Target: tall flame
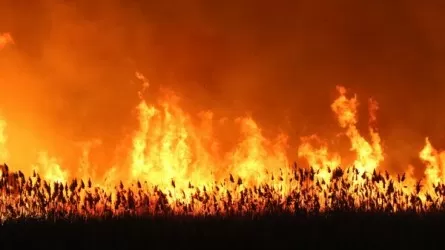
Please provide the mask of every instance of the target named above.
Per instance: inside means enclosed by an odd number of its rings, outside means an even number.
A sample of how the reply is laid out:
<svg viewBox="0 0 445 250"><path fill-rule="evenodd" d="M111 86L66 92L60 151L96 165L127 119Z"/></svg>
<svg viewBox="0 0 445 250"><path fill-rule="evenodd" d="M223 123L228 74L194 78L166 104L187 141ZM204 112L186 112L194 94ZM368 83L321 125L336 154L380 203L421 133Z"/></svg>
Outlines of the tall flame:
<svg viewBox="0 0 445 250"><path fill-rule="evenodd" d="M360 174L365 173L369 174L376 170L380 163L384 160L382 148L380 144L380 136L371 126L369 130L371 137L371 143L368 142L360 133L356 126L357 122L357 109L359 104L355 96L349 99L346 96L346 89L341 86L337 86L337 89L340 95L334 102L331 107L337 116L339 124L342 128L346 128L346 134L350 140L351 144L351 150L355 152L357 157L354 163L354 165L358 170ZM371 108L372 112L371 120L375 120L374 110L376 110L375 102L372 102L373 107Z"/></svg>
<svg viewBox="0 0 445 250"><path fill-rule="evenodd" d="M424 148L420 151L419 156L420 159L426 163L425 175L427 183L430 187L439 183L445 181L445 151L437 151L431 144L429 138L425 138L425 144Z"/></svg>

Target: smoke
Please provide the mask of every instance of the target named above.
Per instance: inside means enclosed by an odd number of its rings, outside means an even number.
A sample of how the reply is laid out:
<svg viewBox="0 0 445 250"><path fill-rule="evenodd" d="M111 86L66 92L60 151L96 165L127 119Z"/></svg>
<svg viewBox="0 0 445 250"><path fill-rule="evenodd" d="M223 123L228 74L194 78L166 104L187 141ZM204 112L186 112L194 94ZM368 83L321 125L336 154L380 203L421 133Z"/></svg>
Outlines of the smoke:
<svg viewBox="0 0 445 250"><path fill-rule="evenodd" d="M265 128L285 130L296 143L299 136L315 133L328 134L337 127L329 106L335 96L335 85L343 84L359 95L364 107L369 96L379 101L378 124L388 154L396 154L399 147L415 157L422 144L424 136L429 135L436 146L445 147L443 128L445 124L439 113L443 103L445 72L444 67L445 37L443 33L445 22L443 10L439 4L417 4L413 1L374 1L370 3L354 1L292 1L288 2L248 1L69 1L44 0L23 3L3 0L0 7L0 32L10 32L16 44L4 49L0 57L0 95L2 115L7 117L11 154L34 148L43 148L69 159L72 146L98 137L102 142L101 149L96 152L97 157L102 159L114 152L136 122L132 112L138 100L137 95L140 85L134 77L134 71L141 71L150 81L149 98L154 98L158 86L167 86L180 93L188 110L192 112L209 109L222 116L234 117L250 112ZM19 158L33 159L36 152L29 150L30 154Z"/></svg>

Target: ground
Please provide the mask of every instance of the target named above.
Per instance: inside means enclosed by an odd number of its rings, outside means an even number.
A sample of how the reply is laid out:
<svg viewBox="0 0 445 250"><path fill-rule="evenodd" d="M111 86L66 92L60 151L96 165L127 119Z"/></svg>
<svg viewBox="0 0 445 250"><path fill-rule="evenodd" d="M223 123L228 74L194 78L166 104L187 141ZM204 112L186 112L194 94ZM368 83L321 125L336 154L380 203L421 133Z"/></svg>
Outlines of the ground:
<svg viewBox="0 0 445 250"><path fill-rule="evenodd" d="M38 221L34 220L11 222L5 223L0 230L0 249L16 249L20 246L27 245L27 249L141 249L202 248L215 249L220 247L242 249L260 248L277 249L309 249L354 247L356 249L380 249L384 248L399 249L442 249L445 244L443 230L445 223L445 214L431 214L425 215L407 214L393 215L377 214L339 213L334 215L281 215L266 216L259 218L244 218L240 217L222 218L211 217L205 218L176 217L162 218L128 218L101 220L75 221Z"/></svg>

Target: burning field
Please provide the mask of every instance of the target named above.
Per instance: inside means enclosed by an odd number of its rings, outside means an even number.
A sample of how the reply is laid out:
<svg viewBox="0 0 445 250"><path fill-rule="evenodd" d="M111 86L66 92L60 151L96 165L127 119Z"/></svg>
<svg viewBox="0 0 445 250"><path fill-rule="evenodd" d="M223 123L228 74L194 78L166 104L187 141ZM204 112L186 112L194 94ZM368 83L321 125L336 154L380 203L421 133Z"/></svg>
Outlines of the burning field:
<svg viewBox="0 0 445 250"><path fill-rule="evenodd" d="M88 144L84 149L77 171L70 171L44 152L39 154L39 160L28 173L15 166L2 165L1 173L1 201L0 208L2 221L24 218L64 219L75 218L112 218L124 216L244 216L251 217L273 214L328 213L341 211L397 213L404 212L422 213L444 211L445 185L445 152L437 151L426 137L425 145L418 155L425 167L424 176L415 178L413 166L406 166L406 171L401 173L390 173L381 167L385 154L376 124L378 105L377 100L369 99L366 104L369 110L369 131L363 136L357 127L359 99L356 95L349 94L344 86L337 86L338 96L330 106L343 132L337 136L348 138L354 158L350 163L342 159L341 155L322 138L312 135L301 138L300 145L293 149L308 165L300 166L289 161L287 135L280 134L272 140L266 138L253 118L248 116L236 118L233 122L241 134L241 139L232 150L222 151L214 134L215 128L229 122L223 119L216 120L211 112L200 113L200 121L197 125L179 104L179 100L172 91L164 91L157 103L147 103L144 97L150 89L150 84L143 74L137 72L136 77L140 82L139 103L136 108L139 127L133 134L131 149L128 154L128 166L113 166L101 176L97 175L93 166L89 161ZM0 125L0 155L5 163L9 152L5 146L7 137L7 119L2 119ZM10 34L3 34L0 41L3 47L14 42Z"/></svg>
<svg viewBox="0 0 445 250"><path fill-rule="evenodd" d="M385 229L391 232L384 239L411 237L426 231L432 238L435 232L432 228L442 223L445 212L445 150L428 135L418 142L423 144L414 155L408 155L402 150L394 157L385 136L379 129L380 121L388 125L388 116L379 117L380 112L388 107L379 104L379 100L347 85L330 85L333 95L323 109L330 113L331 119L325 126L336 133L314 132L303 129L303 135L265 124L250 113L232 115L218 110L198 108L190 90L193 86L180 88L160 86L151 76L157 70L147 72L131 62L129 80L136 91L128 91L133 103L130 110L109 104L104 107L78 103L79 117L95 109L95 120L105 119L105 113L111 117L102 127L91 121L91 125L80 120L76 124L83 139L75 142L76 150L57 137L56 146L51 149L46 148L45 133L57 136L57 128L34 129L41 125L36 117L26 118L26 125L20 124L20 111L2 113L2 107L15 98L0 100L0 203L1 239L12 239L25 230L42 230L45 234L56 235L61 231L70 232L84 238L111 238L107 245L124 249L147 234L163 242L174 236L181 242L206 238L212 245L219 240L229 244L236 241L236 235L244 235L247 241L279 247L288 243L295 244L293 236L298 235L313 247L320 246L321 242L312 242L317 234L324 234L330 242L343 242L345 234L357 235L370 245L376 244L372 237ZM53 87L46 89L40 91L50 97L37 99L43 105L58 107L62 111L55 124L60 123L61 138L74 131L61 117L74 116L75 111L62 108L70 102L47 94ZM0 33L0 58L13 55L10 50L24 45L16 44L15 33ZM80 75L64 60L58 70L70 77ZM129 121L136 126L126 126L122 137L113 129ZM50 54L58 64L63 45ZM81 30L92 35L95 31L94 24L84 26ZM407 235L401 231L407 228L422 228ZM89 39L73 35L73 44ZM82 99L82 93L73 92L74 99ZM69 247L68 241L59 241L58 246ZM28 87L14 89L16 93L28 91ZM95 137L87 133L91 131L104 133ZM73 60L82 65L84 60L74 56ZM27 97L13 103L27 104ZM101 135L111 133L112 142ZM105 93L108 86L104 84L99 92ZM125 243L118 243L120 236L126 238ZM41 236L35 236L32 241L40 242ZM13 87L1 85L0 91ZM0 74L0 84L7 84ZM392 165L394 158L398 164L397 169ZM103 244L95 241L93 248ZM119 103L120 99L115 97L112 102ZM88 68L87 75L96 70ZM44 70L52 71L53 64ZM107 148L117 149L111 154ZM22 147L19 143L30 144Z"/></svg>

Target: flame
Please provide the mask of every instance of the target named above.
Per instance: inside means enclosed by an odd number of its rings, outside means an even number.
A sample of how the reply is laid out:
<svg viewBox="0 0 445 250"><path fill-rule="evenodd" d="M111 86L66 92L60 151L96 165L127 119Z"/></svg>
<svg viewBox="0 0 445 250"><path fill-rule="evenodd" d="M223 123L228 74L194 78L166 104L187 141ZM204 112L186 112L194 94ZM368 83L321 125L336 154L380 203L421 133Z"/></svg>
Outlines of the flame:
<svg viewBox="0 0 445 250"><path fill-rule="evenodd" d="M326 142L322 140L316 135L312 135L310 136L301 138L301 144L298 150L298 156L306 159L309 165L314 169L320 179L326 183L330 183L331 174L331 170L341 166L341 157L336 153L330 153ZM314 144L318 144L318 146L314 146Z"/></svg>
<svg viewBox="0 0 445 250"><path fill-rule="evenodd" d="M236 120L240 123L243 138L232 156L232 165L231 170L243 179L250 185L256 185L267 182L268 177L268 173L278 174L279 168L285 168L289 165L283 151L287 144L287 139L284 135L278 136L276 145L271 145L271 142L264 138L260 129L254 120L249 117Z"/></svg>
<svg viewBox="0 0 445 250"><path fill-rule="evenodd" d="M272 143L263 136L259 127L251 117L238 118L234 122L240 126L242 138L232 153L227 153L224 157L218 154L218 144L212 141L211 128L213 114L209 112L202 114L204 129L200 130L192 124L191 120L178 105L178 99L170 93L166 97L168 101L164 100L160 101L159 107L149 106L143 99L138 106L139 116L139 129L135 134L133 141L132 162L132 180L145 180L154 185L165 187L170 187L173 179L178 187L185 188L191 183L200 186L207 186L228 177L230 173L234 173L244 181L246 185L254 185L262 183L268 178L268 173L277 172L277 169L270 169L270 166L280 167L284 168L288 166L285 150L287 138L283 135L278 137L276 143Z"/></svg>
<svg viewBox="0 0 445 250"><path fill-rule="evenodd" d="M164 95L155 103L149 104L143 96L150 85L140 72L135 76L143 82L143 87L139 94L140 101L136 108L139 127L134 133L129 154L130 169L127 173L121 166L115 165L105 173L102 179L97 176L96 170L89 157L91 148L100 144L100 140L94 140L81 144L82 152L78 170L70 173L62 167L58 159L49 156L47 152L41 152L33 169L52 185L53 190L59 189L57 183L64 185L67 190L69 181L79 178L83 187L76 190L77 182L72 182L68 195L77 193L78 201L75 206L68 209L75 209L80 214L103 214L108 207L115 215L123 212L130 203L123 204L121 199L136 199L139 204L147 202L169 207L177 214L190 210L194 214L230 212L232 204L239 204L239 212L253 209L259 213L267 209L270 199L275 200L280 204L286 204L283 200L295 199L294 204L284 205L289 209L303 208L325 211L336 205L333 197L349 197L350 206L360 208L371 199L391 207L392 211L414 208L418 209L416 202L403 200L382 200L383 195L398 193L405 196L415 194L422 203L430 200L432 187L442 181L443 172L442 167L445 154L434 149L427 138L425 147L418 156L427 164L426 174L429 185L426 189L417 190L413 166L408 166L408 171L395 183L388 174L384 177L375 171L384 158L379 135L375 129L377 104L373 99L369 101L370 122L369 126L370 142L359 133L357 126L358 102L356 96L348 98L344 87L336 87L340 95L330 106L336 115L340 127L346 130L345 134L351 143L351 149L356 155L352 168L341 168L344 163L340 154L329 149L327 142L316 135L302 137L297 156L305 159L311 168L309 172L300 168L291 169L286 152L289 147L287 134L280 134L273 141L265 137L262 130L252 117L248 116L236 118L233 123L239 127L240 139L229 152L222 152L214 135L215 124L226 124L228 119L221 119L219 123L214 123L214 113L207 111L199 114L201 122L198 126L180 106L180 98L170 91L164 91ZM86 210L82 204L91 204L92 193L98 203ZM145 207L145 212L156 213L157 205ZM53 198L52 191L47 191L45 195L49 200ZM38 179L33 179L34 188L39 188ZM247 208L245 202L247 193L251 203ZM131 186L126 190L123 183ZM267 199L263 192L270 194ZM5 169L4 176L9 176Z"/></svg>
<svg viewBox="0 0 445 250"><path fill-rule="evenodd" d="M424 148L420 151L419 156L420 159L426 163L425 175L427 184L431 187L431 186L439 184L441 182L445 181L445 151L438 151L432 146L428 137L425 140L425 144Z"/></svg>
<svg viewBox="0 0 445 250"><path fill-rule="evenodd" d="M33 168L36 172L41 173L43 174L43 178L49 182L55 183L66 183L68 180L68 175L67 171L62 169L62 168L55 157L50 157L47 152L43 151L38 154L38 160L37 164L34 165Z"/></svg>
<svg viewBox="0 0 445 250"><path fill-rule="evenodd" d="M294 212L299 209L310 211L326 211L347 207L355 209L392 211L409 210L423 211L438 204L443 200L439 185L445 181L445 151L437 151L426 137L424 147L419 153L419 157L425 164L426 187L422 187L414 175L414 166L408 165L405 174L396 176L381 172L381 165L385 158L381 138L376 128L378 104L374 99L369 99L368 106L369 110L368 139L360 133L358 126L358 110L359 104L356 94L349 98L345 87L337 85L338 97L330 106L336 117L338 123L351 144L350 150L355 156L352 166L348 166L343 157L332 149L337 145L330 145L316 134L300 138L300 144L297 149L297 156L304 159L308 167L291 166L287 153L290 146L287 134L279 134L274 138L269 138L253 117L245 115L232 120L225 117L220 119L211 111L200 112L196 118L182 109L180 97L171 91L163 90L159 98L150 104L145 96L151 84L141 72L136 72L136 78L143 84L138 94L139 102L136 108L138 125L133 134L125 163L116 163L101 176L90 158L91 148L102 145L100 140L93 140L82 143L78 169L70 171L62 165L62 159L51 156L45 150L38 154L37 163L32 166L35 173L30 181L20 174L10 175L8 166L3 165L0 172L1 192L4 198L0 204L0 218L23 216L43 216L50 211L63 210L69 214L73 211L83 216L134 213L156 214L162 212L182 214L203 214L262 213L278 211ZM238 139L230 149L223 148L218 140L218 129L227 125L237 126L239 135L231 132ZM0 119L0 161L6 161L8 156L6 145L6 119ZM13 41L9 34L2 34L0 38L0 48ZM8 204L21 204L20 212L6 213ZM40 177L53 185L40 184ZM15 196L11 190L28 193ZM43 194L47 202L42 202L39 194Z"/></svg>
<svg viewBox="0 0 445 250"><path fill-rule="evenodd" d="M356 126L357 122L357 109L359 104L355 96L349 99L346 96L346 89L341 86L337 86L337 89L340 95L331 106L336 115L339 123L342 128L346 128L346 134L351 143L351 150L356 152L357 158L354 163L354 165L358 170L360 174L366 173L369 174L376 170L380 163L384 160L382 147L380 143L380 135L371 127L368 129L371 136L371 144L365 138L361 136ZM371 102L372 104L371 120L376 120L374 110L375 112L377 106L375 102Z"/></svg>
<svg viewBox="0 0 445 250"><path fill-rule="evenodd" d="M80 177L80 178L85 180L92 179L96 181L100 181L97 175L97 167L93 165L90 161L90 152L92 148L97 146L101 144L102 143L100 140L96 139L94 140L88 141L80 144L82 150L81 155L81 157L79 163L79 168L76 176Z"/></svg>

